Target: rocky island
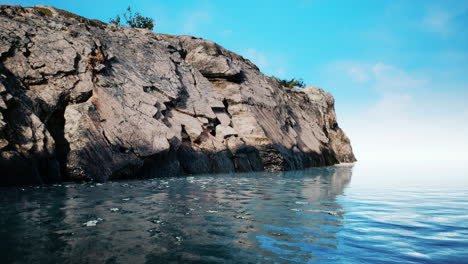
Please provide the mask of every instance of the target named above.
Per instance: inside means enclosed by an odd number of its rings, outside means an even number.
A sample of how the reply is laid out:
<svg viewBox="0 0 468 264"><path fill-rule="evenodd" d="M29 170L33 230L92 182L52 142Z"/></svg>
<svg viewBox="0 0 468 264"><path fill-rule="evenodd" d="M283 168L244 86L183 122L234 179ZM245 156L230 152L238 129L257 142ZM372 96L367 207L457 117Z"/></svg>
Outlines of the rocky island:
<svg viewBox="0 0 468 264"><path fill-rule="evenodd" d="M312 85L299 90L283 87L273 78L265 75L249 60L211 41L190 36L178 36L155 33L145 29L137 29L114 25L82 17L64 10L44 6L26 7L0 5L0 185L47 183L66 181L102 181L118 179L157 177L189 174L292 170L356 161L349 140L337 124L333 96Z"/></svg>

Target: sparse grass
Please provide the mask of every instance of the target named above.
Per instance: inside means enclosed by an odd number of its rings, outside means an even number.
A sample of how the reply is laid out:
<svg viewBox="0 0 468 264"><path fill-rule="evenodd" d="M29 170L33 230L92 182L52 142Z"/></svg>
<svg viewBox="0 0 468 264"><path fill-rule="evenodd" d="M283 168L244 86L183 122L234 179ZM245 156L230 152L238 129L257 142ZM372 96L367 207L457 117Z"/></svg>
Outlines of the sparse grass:
<svg viewBox="0 0 468 264"><path fill-rule="evenodd" d="M278 78L274 76L272 76L278 83L278 84L282 86L282 87L291 88L297 87L298 88L302 88L306 86L304 82L300 79L298 79L292 78L291 80L283 79Z"/></svg>
<svg viewBox="0 0 468 264"><path fill-rule="evenodd" d="M159 34L169 38L175 38L175 36L169 34L159 33Z"/></svg>
<svg viewBox="0 0 468 264"><path fill-rule="evenodd" d="M65 10L61 9L56 9L59 14L64 17L68 18L72 18L80 22L84 22L83 23L87 20L88 20L87 18L80 16Z"/></svg>
<svg viewBox="0 0 468 264"><path fill-rule="evenodd" d="M89 19L88 21L91 26L93 26L97 27L102 28L106 27L107 23L101 21L96 19Z"/></svg>
<svg viewBox="0 0 468 264"><path fill-rule="evenodd" d="M33 7L37 10L40 10L38 11L42 14L41 15L49 17L53 17L53 13L50 9L41 7Z"/></svg>
<svg viewBox="0 0 468 264"><path fill-rule="evenodd" d="M99 20L95 19L88 19L84 17L78 15L61 9L56 9L58 13L62 16L66 18L70 18L78 21L79 22L84 23L91 26L102 28L106 27L107 24Z"/></svg>

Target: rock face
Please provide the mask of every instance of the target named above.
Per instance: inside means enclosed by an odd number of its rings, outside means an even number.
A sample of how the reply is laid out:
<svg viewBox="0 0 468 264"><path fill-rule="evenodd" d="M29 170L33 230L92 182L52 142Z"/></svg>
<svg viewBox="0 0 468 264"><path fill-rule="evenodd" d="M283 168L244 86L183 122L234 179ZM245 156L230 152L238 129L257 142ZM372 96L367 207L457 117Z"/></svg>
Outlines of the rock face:
<svg viewBox="0 0 468 264"><path fill-rule="evenodd" d="M41 6L26 8L0 5L0 184L47 183L69 180L88 180L103 181L112 179L165 176L187 174L290 170L355 161L349 140L337 125L333 97L319 88L310 86L300 90L281 87L274 79L266 76L250 61L210 41L189 36L176 36L154 33L147 30L111 25L81 17L63 10Z"/></svg>

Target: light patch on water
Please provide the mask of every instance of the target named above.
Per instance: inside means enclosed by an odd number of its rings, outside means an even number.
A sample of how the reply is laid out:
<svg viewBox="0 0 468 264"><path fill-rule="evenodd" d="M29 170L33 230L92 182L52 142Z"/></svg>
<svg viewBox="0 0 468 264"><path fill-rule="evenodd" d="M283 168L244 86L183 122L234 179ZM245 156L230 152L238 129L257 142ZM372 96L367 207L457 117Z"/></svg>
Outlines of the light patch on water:
<svg viewBox="0 0 468 264"><path fill-rule="evenodd" d="M415 235L415 232L408 230L400 229L402 230L397 230L390 228L384 229L386 228L367 227L355 227L354 230L365 233L380 233L397 234L405 236L411 236Z"/></svg>
<svg viewBox="0 0 468 264"><path fill-rule="evenodd" d="M355 162L351 163L341 163L333 165L335 167L354 167L355 163Z"/></svg>
<svg viewBox="0 0 468 264"><path fill-rule="evenodd" d="M97 219L86 221L88 222L83 223L84 226L89 227L93 227L97 225L97 223L101 222L102 221L104 220L101 218L97 218Z"/></svg>
<svg viewBox="0 0 468 264"><path fill-rule="evenodd" d="M310 212L318 214L326 214L334 216L340 217L340 212L329 211L325 210L315 209L310 209L306 210L306 212Z"/></svg>
<svg viewBox="0 0 468 264"><path fill-rule="evenodd" d="M430 256L417 252L413 251L407 251L409 252L404 252L404 254L415 257L420 258L430 259Z"/></svg>

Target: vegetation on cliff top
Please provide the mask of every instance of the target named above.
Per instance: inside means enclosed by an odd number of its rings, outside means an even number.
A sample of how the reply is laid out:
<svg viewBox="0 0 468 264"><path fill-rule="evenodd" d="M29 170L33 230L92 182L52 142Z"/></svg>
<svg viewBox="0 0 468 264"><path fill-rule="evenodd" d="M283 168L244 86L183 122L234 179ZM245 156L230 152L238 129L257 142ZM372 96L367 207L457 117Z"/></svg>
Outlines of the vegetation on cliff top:
<svg viewBox="0 0 468 264"><path fill-rule="evenodd" d="M47 8L39 7L33 7L37 10L39 10L40 14L48 17L53 17L53 14L51 10Z"/></svg>
<svg viewBox="0 0 468 264"><path fill-rule="evenodd" d="M133 13L130 6L126 9L126 13L121 14L125 20L125 24L133 28L143 28L151 30L153 30L154 26L154 19L149 17L145 17L143 16L138 12L137 11L134 15ZM110 18L109 23L117 25L121 25L121 19L120 15L116 15L116 17L114 18Z"/></svg>
<svg viewBox="0 0 468 264"><path fill-rule="evenodd" d="M297 79L293 78L289 80L287 79L283 79L273 76L272 76L278 83L280 85L287 88L294 88L294 87L298 88L302 88L306 86L306 85L301 79Z"/></svg>

